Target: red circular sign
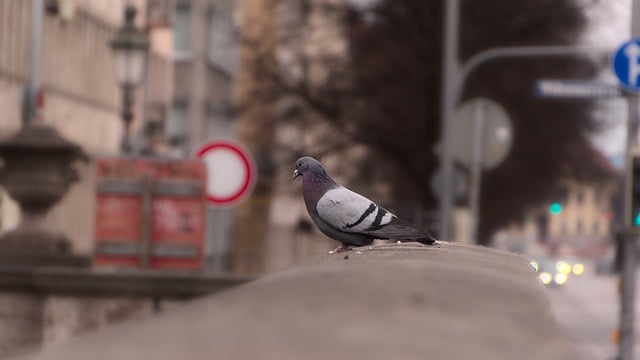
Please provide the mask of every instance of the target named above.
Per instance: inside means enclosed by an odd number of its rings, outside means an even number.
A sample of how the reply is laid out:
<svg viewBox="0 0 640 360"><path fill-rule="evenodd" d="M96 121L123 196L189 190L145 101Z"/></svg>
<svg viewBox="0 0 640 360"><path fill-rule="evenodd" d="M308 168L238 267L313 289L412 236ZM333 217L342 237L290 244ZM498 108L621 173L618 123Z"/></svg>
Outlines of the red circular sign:
<svg viewBox="0 0 640 360"><path fill-rule="evenodd" d="M243 199L250 193L255 182L255 168L253 159L248 151L241 145L230 140L216 140L204 144L197 150L197 156L204 161L207 169L207 180L206 187L207 198L210 203L217 206L231 206Z"/></svg>

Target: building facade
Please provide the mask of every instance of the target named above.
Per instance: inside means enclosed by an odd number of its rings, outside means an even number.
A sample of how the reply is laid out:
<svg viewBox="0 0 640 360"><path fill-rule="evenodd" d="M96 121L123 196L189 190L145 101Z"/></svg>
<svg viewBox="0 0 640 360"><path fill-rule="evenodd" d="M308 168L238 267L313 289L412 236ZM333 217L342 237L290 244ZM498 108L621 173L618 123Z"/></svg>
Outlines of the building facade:
<svg viewBox="0 0 640 360"><path fill-rule="evenodd" d="M537 256L593 256L602 255L613 242L613 230L619 205L615 200L616 195L620 190L615 178L596 182L565 181L561 190L557 195L540 207L526 215L521 224L514 224L499 231L493 237L493 246L505 250Z"/></svg>
<svg viewBox="0 0 640 360"><path fill-rule="evenodd" d="M579 251L595 246L607 244L612 236L610 227L613 219L612 196L615 190L614 183L592 184L583 184L576 182L568 182L558 200L550 205L544 216L548 219L542 222L547 223L546 230L542 231L547 233L545 240L556 247L569 247Z"/></svg>
<svg viewBox="0 0 640 360"><path fill-rule="evenodd" d="M41 26L40 75L43 98L36 120L53 126L65 137L81 146L90 159L87 163L78 163L79 180L48 215L47 221L70 239L76 254L87 255L93 254L96 187L94 161L98 156L119 154L123 129L121 115L122 92L116 81L109 42L122 24L125 4L134 4L138 10L137 25L146 29L152 39L148 61L146 83L135 94L133 134L141 134L149 118L155 121L170 109L172 62L161 50L162 37L156 39L156 32L163 29L147 26L145 19L147 0L45 0ZM11 310L0 312L0 354L5 355L24 344L48 344L66 339L78 333L105 326L119 318L126 318L132 314L151 313L150 301L119 298L102 299L67 296L48 296L12 291L1 291L0 298L1 307ZM0 115L0 138L9 137L22 127L21 112L23 93L31 77L31 54L30 50L34 0L2 0L0 4ZM0 234L14 228L20 219L20 212L16 204L3 191L0 196ZM139 150L145 145L143 136L137 135L134 146Z"/></svg>
<svg viewBox="0 0 640 360"><path fill-rule="evenodd" d="M238 39L238 25L236 19L236 5L234 0L176 0L173 4L172 43L170 50L173 67L172 85L173 93L168 117L163 125L165 141L168 145L170 156L181 158L193 156L200 145L209 140L220 138L236 138L236 126L234 113ZM229 209L207 208L207 255L210 269L220 271L229 270L229 256L233 234L232 229L233 212Z"/></svg>
<svg viewBox="0 0 640 360"><path fill-rule="evenodd" d="M176 156L189 156L203 142L214 137L231 137L235 136L232 110L234 102L234 82L236 70L236 56L237 40L233 1L209 0L177 0L174 11L172 56L174 68L173 83L174 90L170 117L166 127L166 134Z"/></svg>
<svg viewBox="0 0 640 360"><path fill-rule="evenodd" d="M48 221L71 238L75 251L89 255L93 249L93 235L95 187L93 160L98 156L118 153L123 130L121 115L121 103L122 93L116 81L109 42L123 21L124 6L131 2L138 8L137 25L146 29L154 40L154 33L160 28L145 27L146 0L128 2L124 0L85 1L60 0L45 2L45 12L42 19L40 70L43 101L37 120L53 126L66 138L80 145L91 161L77 165L80 172L80 181L73 186L63 200L50 212ZM32 20L32 1L5 0L0 3L0 112L4 118L0 122L0 138L8 137L22 126L21 116L22 94L30 78L30 44ZM146 115L153 119L167 112L171 103L171 61L158 48L159 41L152 41L148 61L146 83L135 95L133 134L141 134L146 122ZM19 219L19 209L7 196L2 195L1 230L6 231L16 226ZM143 146L142 136L138 135L135 146L139 149Z"/></svg>

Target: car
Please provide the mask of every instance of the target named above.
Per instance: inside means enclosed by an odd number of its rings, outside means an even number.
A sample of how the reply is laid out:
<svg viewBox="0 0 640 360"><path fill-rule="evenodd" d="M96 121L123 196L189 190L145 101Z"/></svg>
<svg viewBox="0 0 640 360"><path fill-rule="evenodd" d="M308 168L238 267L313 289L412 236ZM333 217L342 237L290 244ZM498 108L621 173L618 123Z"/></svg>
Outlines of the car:
<svg viewBox="0 0 640 360"><path fill-rule="evenodd" d="M550 287L559 287L564 286L572 275L577 276L581 275L584 271L585 267L581 262L576 261L572 262L565 260L554 260L543 258L537 258L539 259L534 259L530 262L534 270L538 275L538 277L543 284L544 285Z"/></svg>

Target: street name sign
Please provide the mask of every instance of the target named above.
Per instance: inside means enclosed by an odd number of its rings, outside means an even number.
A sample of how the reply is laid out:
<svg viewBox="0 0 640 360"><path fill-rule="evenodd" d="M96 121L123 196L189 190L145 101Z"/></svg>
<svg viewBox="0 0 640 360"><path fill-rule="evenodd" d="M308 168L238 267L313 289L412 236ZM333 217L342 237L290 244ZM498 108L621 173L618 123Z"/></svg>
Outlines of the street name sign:
<svg viewBox="0 0 640 360"><path fill-rule="evenodd" d="M582 99L616 97L624 96L622 90L616 85L592 82L588 81L570 80L548 79L537 80L535 86L535 93L538 97L549 98L559 98Z"/></svg>

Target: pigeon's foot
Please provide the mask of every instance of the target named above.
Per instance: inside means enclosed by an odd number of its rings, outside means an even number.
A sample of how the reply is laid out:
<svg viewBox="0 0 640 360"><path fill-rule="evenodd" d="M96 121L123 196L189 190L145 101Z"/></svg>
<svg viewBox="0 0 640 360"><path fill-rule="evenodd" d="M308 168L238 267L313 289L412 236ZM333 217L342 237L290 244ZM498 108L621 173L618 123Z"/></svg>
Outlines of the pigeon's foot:
<svg viewBox="0 0 640 360"><path fill-rule="evenodd" d="M330 254L339 253L347 251L352 250L352 247L350 246L341 245L332 250L328 252Z"/></svg>

